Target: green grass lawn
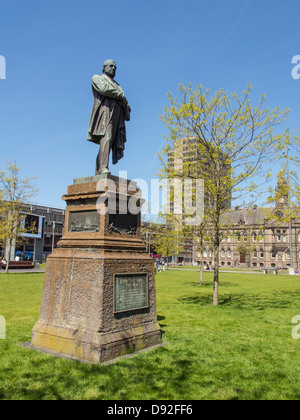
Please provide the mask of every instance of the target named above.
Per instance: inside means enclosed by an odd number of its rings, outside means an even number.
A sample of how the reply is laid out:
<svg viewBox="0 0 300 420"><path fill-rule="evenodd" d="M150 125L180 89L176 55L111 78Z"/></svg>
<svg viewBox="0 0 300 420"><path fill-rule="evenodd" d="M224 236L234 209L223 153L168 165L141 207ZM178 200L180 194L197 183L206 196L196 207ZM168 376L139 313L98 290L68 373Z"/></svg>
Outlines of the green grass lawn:
<svg viewBox="0 0 300 420"><path fill-rule="evenodd" d="M132 400L157 399L176 400L211 399L215 400L242 399L300 399L300 340L292 339L292 318L300 313L300 278L291 276L268 276L257 274L222 273L220 284L220 306L212 307L212 273L204 273L204 286L199 286L199 273L186 271L182 272L172 270L157 274L157 289L158 319L167 345L108 365L91 365L55 357L21 347L19 343L30 341L32 327L38 319L40 302L43 285L43 274L0 274L0 314L6 318L6 340L0 340L0 399L77 399Z"/></svg>

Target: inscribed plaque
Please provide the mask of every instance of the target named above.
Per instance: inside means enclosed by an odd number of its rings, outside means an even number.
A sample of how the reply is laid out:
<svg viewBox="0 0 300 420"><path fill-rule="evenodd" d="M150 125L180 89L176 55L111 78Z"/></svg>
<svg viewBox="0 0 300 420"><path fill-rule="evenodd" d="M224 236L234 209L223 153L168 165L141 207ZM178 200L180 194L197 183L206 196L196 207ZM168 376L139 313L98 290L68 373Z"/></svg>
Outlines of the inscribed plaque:
<svg viewBox="0 0 300 420"><path fill-rule="evenodd" d="M148 273L139 273L137 274L119 274L114 276L114 309L115 313L123 312L140 309L148 308L149 304L148 291Z"/></svg>

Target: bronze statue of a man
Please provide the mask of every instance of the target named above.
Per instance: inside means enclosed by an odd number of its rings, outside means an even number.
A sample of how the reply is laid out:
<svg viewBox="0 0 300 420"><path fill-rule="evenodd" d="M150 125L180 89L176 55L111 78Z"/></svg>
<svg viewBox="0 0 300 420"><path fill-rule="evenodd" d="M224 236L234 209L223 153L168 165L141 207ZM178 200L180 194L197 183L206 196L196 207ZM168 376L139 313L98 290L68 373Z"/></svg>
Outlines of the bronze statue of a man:
<svg viewBox="0 0 300 420"><path fill-rule="evenodd" d="M92 79L92 89L94 96L94 102L89 127L87 140L100 145L99 153L96 162L96 175L101 174L109 174L109 158L110 152L112 149L112 156L113 164L116 164L124 155L124 151L126 139L126 132L125 121L130 121L130 114L131 110L127 100L121 87L114 79L116 72L116 64L114 60L106 60L103 65L103 75L94 75Z"/></svg>

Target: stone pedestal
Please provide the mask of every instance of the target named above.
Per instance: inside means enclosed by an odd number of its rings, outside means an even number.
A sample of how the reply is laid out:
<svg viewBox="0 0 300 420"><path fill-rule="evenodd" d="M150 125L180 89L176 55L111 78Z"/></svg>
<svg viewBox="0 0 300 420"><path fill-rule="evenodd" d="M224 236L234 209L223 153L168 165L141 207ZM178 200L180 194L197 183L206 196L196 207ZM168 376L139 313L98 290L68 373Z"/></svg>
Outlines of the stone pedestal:
<svg viewBox="0 0 300 420"><path fill-rule="evenodd" d="M140 350L157 345L161 343L161 331L157 322L154 266L153 261L145 251L145 247L140 238L140 215L139 208L141 197L136 184L108 175L75 180L73 185L68 187L68 192L63 198L67 203L64 235L54 252L47 260L44 287L39 320L33 328L31 345L36 348L95 363L101 363Z"/></svg>

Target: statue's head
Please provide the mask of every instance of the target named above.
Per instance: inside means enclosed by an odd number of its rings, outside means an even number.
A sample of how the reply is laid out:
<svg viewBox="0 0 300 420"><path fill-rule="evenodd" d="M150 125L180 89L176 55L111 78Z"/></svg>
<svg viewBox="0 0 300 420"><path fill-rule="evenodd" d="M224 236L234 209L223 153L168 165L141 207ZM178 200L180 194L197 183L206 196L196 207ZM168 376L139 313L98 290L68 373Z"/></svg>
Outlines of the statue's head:
<svg viewBox="0 0 300 420"><path fill-rule="evenodd" d="M115 77L117 66L116 68L116 63L114 60L110 59L108 60L106 60L103 65L103 73L107 75L108 76L113 79Z"/></svg>

